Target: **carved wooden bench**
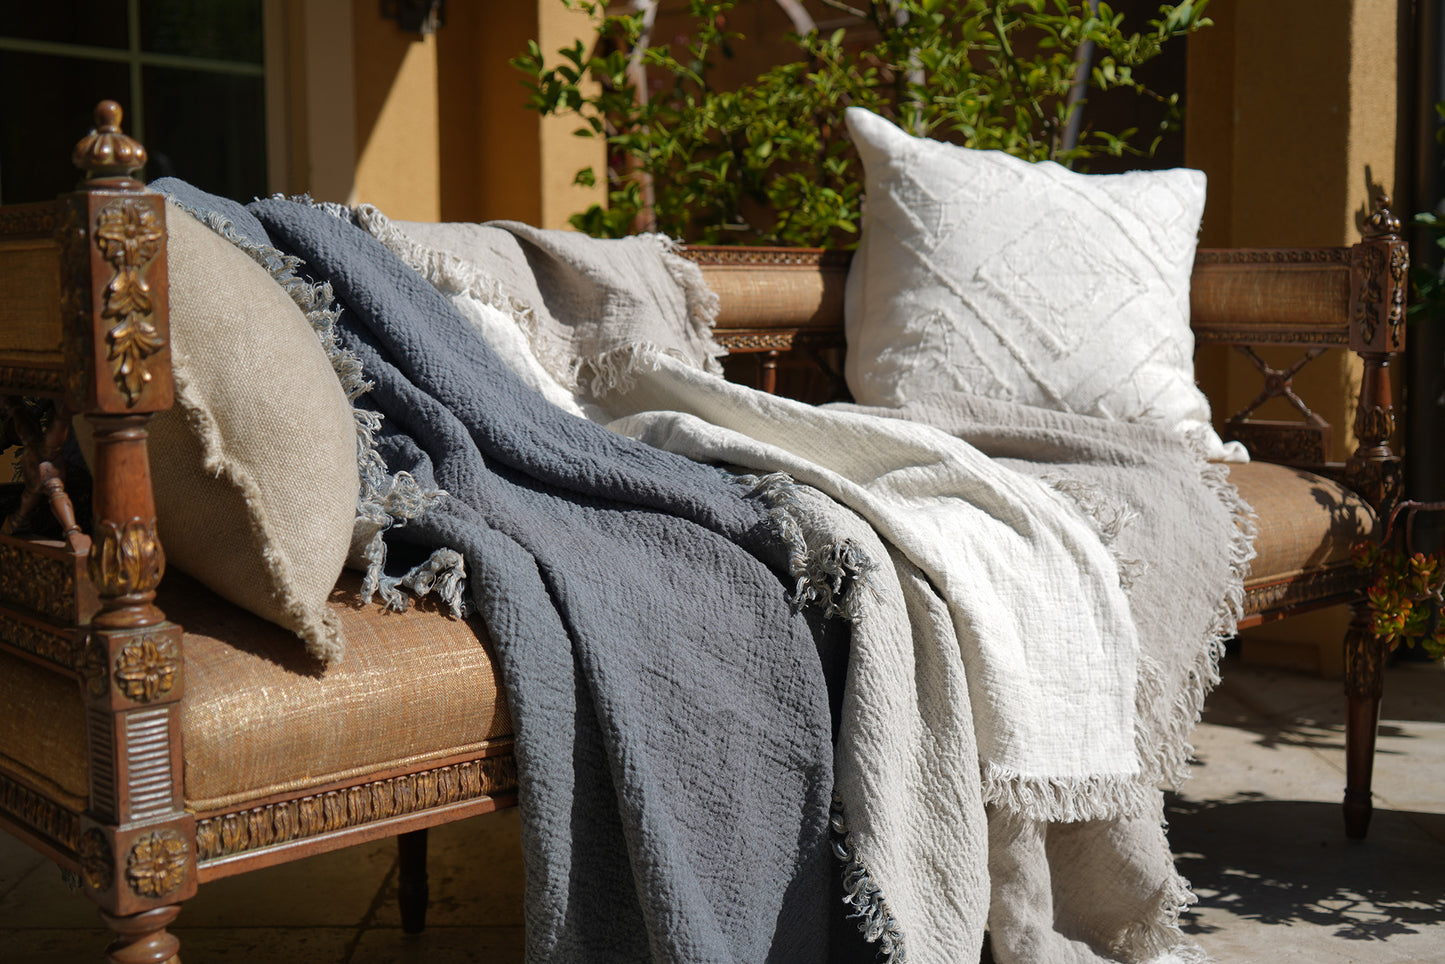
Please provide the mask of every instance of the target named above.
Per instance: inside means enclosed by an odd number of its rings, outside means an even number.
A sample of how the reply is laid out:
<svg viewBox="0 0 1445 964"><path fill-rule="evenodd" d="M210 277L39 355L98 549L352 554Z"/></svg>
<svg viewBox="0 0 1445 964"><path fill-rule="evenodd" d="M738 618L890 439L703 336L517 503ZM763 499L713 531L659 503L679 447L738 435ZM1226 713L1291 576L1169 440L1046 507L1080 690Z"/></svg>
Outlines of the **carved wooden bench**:
<svg viewBox="0 0 1445 964"><path fill-rule="evenodd" d="M424 828L515 804L516 783L508 713L489 654L486 627L418 607L403 615L352 605L357 585L344 579L332 601L354 645L346 661L319 678L284 631L224 601L179 572L165 574L148 465L147 423L171 402L165 203L131 178L140 147L120 134L103 132L82 142L75 159L88 175L82 188L56 202L0 209L0 375L5 447L23 443L25 483L7 488L0 548L0 826L76 875L117 935L111 961L168 961L179 944L165 929L200 883L385 836L402 835L405 926L420 928L425 907ZM1363 576L1349 567L1348 549L1399 486L1387 368L1402 348L1405 247L1383 215L1369 239L1349 248L1200 252L1194 276L1194 327L1200 343L1295 346L1309 358L1324 350L1353 350L1365 360L1365 388L1355 426L1360 447L1344 465L1324 462L1329 429L1295 400L1288 372L1265 371L1266 390L1302 408L1298 425L1258 422L1246 411L1228 421L1228 433L1247 442L1258 460L1233 475L1262 516L1260 558L1248 584L1247 625L1343 601L1357 606L1347 645L1350 771L1345 810L1350 834L1362 836L1369 813L1369 780L1382 657L1359 614ZM723 302L718 336L767 391L784 387L816 399L837 394L825 372L839 370L844 254L772 250L692 249ZM96 436L92 493L66 491L61 450L72 415L88 420ZM342 732L351 739L307 739L307 734ZM143 236L131 229L142 220L156 229Z"/></svg>

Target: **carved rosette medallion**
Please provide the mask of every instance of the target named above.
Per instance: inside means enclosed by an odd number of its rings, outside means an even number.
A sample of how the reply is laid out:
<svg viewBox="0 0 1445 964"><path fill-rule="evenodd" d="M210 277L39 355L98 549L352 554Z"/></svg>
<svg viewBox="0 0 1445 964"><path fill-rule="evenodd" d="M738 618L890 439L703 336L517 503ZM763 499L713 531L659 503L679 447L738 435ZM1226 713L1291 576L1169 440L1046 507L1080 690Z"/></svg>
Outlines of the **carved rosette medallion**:
<svg viewBox="0 0 1445 964"><path fill-rule="evenodd" d="M112 597L154 591L159 584L164 572L164 556L157 534L155 520L132 519L120 526L110 521L96 524L89 562L90 577L103 596Z"/></svg>
<svg viewBox="0 0 1445 964"><path fill-rule="evenodd" d="M112 377L125 396L129 405L134 405L152 377L146 362L163 347L164 342L152 319L152 296L145 275L146 268L159 252L164 233L154 210L142 200L128 198L115 201L103 208L97 218L94 234L96 244L104 258L112 264L115 272L106 290L102 316L115 322L106 335Z"/></svg>
<svg viewBox="0 0 1445 964"><path fill-rule="evenodd" d="M183 837L176 830L156 830L137 839L127 859L126 880L133 892L141 897L160 898L177 891L185 881L188 871L188 847Z"/></svg>
<svg viewBox="0 0 1445 964"><path fill-rule="evenodd" d="M114 861L109 844L105 836L100 830L92 828L83 835L79 841L78 856L82 875L87 883L93 890L102 891L108 890L114 877Z"/></svg>
<svg viewBox="0 0 1445 964"><path fill-rule="evenodd" d="M178 673L180 660L174 641L170 637L146 635L126 642L116 657L114 675L116 685L127 698L136 702L149 703L165 695L172 689Z"/></svg>

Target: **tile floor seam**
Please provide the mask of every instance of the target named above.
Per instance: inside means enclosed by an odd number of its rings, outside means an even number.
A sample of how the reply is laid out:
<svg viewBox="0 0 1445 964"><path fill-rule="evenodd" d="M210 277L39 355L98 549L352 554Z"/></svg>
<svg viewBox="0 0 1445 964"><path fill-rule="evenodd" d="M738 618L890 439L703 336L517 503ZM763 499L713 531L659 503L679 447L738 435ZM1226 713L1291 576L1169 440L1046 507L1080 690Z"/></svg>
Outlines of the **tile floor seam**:
<svg viewBox="0 0 1445 964"><path fill-rule="evenodd" d="M48 858L41 857L33 863L23 869L16 877L13 883L9 886L0 891L0 902L2 902L18 889L30 874L34 872L43 864L48 862Z"/></svg>
<svg viewBox="0 0 1445 964"><path fill-rule="evenodd" d="M378 911L387 899L388 886L394 874L399 873L399 855L393 857L389 869L382 877L375 894L361 920L354 929L353 938L346 947L340 964L350 964L364 939L366 933L376 921Z"/></svg>

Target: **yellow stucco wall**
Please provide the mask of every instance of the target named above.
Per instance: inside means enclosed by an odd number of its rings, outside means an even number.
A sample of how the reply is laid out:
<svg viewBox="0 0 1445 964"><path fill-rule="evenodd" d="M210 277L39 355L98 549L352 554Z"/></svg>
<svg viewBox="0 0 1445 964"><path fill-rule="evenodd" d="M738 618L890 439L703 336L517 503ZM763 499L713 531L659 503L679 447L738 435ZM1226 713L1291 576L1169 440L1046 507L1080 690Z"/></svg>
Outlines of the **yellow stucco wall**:
<svg viewBox="0 0 1445 964"><path fill-rule="evenodd" d="M267 0L268 105L272 188L287 193L308 192L320 200L372 203L401 220L477 220L512 218L548 227L566 227L567 216L602 198L601 188L581 188L572 183L577 169L604 164L601 144L572 136L575 121L541 118L526 109L522 75L506 63L535 38L549 51L591 34L587 17L554 0L500 4L453 3L441 31L427 38L407 33L381 14L376 0Z"/></svg>
<svg viewBox="0 0 1445 964"><path fill-rule="evenodd" d="M1397 135L1403 117L1398 95L1397 59L1399 2L1387 0L1213 0L1207 12L1216 25L1190 40L1186 127L1186 162L1209 174L1208 200L1200 243L1210 246L1334 245L1357 242L1373 185L1395 194ZM1245 633L1247 657L1338 675L1347 612L1337 608L1302 619L1283 620ZM1354 444L1349 415L1359 391L1359 364L1351 355L1314 362L1295 381L1306 402L1335 426L1335 458L1346 458ZM1196 360L1198 379L1213 403L1217 420L1246 405L1260 391L1260 378L1246 359L1220 349L1202 349ZM1270 363L1281 367L1300 355L1298 351L1281 350L1265 354Z"/></svg>
<svg viewBox="0 0 1445 964"><path fill-rule="evenodd" d="M371 203L398 220L437 221L441 211L440 128L437 73L437 36L420 37L401 31L396 24L378 17L379 6L372 0L353 0L353 43L355 71L355 116L357 147L353 201Z"/></svg>
<svg viewBox="0 0 1445 964"><path fill-rule="evenodd" d="M1209 174L1209 191L1201 242L1208 246L1335 245L1359 240L1358 222L1366 212L1371 182L1393 194L1399 108L1395 57L1398 4L1393 0L1215 0L1208 9L1215 26L1191 39L1186 128L1186 161ZM1336 427L1336 458L1346 458L1354 442L1347 413L1358 392L1359 365L1346 359L1310 365L1296 383L1307 402ZM1198 375L1220 418L1243 407L1258 393L1260 382L1251 365L1236 355L1205 349L1197 360ZM1284 363L1295 355L1282 351L1268 356L1273 363Z"/></svg>

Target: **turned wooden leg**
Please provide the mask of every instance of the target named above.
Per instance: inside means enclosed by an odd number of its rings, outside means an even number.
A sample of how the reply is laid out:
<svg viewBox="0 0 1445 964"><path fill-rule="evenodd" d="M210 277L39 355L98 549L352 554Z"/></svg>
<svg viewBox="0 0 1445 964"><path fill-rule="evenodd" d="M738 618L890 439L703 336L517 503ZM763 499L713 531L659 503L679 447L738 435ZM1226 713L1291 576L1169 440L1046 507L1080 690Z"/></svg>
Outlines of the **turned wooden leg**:
<svg viewBox="0 0 1445 964"><path fill-rule="evenodd" d="M426 865L427 853L427 829L422 829L401 834L397 837L399 858L398 903L404 932L410 934L420 934L425 927L429 898L428 878Z"/></svg>
<svg viewBox="0 0 1445 964"><path fill-rule="evenodd" d="M109 964L180 964L178 939L166 930L179 913L180 905L171 905L128 916L113 916L101 910L100 915L109 928L118 935L107 950Z"/></svg>
<svg viewBox="0 0 1445 964"><path fill-rule="evenodd" d="M1346 736L1346 755L1347 781L1343 807L1347 837L1355 839L1365 838L1372 812L1371 784L1378 718L1383 687L1384 646L1370 630L1367 605L1361 601L1353 606L1352 619L1345 643L1345 686L1347 701Z"/></svg>

